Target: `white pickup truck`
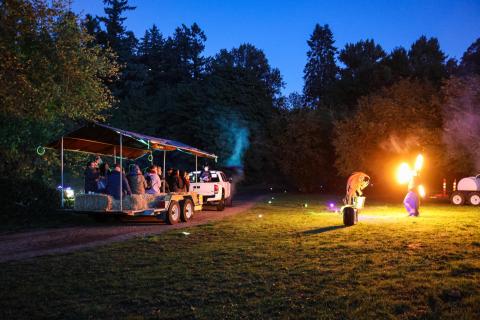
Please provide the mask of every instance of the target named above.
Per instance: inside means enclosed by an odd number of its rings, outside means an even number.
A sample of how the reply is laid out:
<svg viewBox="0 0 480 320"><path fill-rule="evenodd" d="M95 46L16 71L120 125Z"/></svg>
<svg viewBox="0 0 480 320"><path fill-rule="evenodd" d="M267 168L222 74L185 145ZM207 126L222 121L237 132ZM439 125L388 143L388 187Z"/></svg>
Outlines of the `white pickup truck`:
<svg viewBox="0 0 480 320"><path fill-rule="evenodd" d="M218 211L223 211L226 205L231 206L232 205L231 182L223 172L219 171L208 171L208 173L200 171L195 171L190 173L190 187L189 191L192 191L203 196L203 203L208 205L209 204L216 205Z"/></svg>

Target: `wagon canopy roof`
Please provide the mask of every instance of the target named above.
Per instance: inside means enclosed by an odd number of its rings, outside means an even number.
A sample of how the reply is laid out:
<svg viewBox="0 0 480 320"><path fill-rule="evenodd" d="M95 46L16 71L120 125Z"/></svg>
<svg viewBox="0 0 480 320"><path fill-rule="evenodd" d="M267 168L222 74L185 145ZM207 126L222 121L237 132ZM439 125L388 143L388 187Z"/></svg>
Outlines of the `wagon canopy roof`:
<svg viewBox="0 0 480 320"><path fill-rule="evenodd" d="M201 157L216 159L216 155L198 149L177 141L155 137L116 128L95 122L91 122L63 136L63 144L64 150L83 152L111 156L115 154L119 157L120 145L120 134L122 137L122 151L123 157L130 159L136 159L154 150L167 151L174 151L176 150ZM61 149L61 139L60 139L49 144L47 147L57 149Z"/></svg>

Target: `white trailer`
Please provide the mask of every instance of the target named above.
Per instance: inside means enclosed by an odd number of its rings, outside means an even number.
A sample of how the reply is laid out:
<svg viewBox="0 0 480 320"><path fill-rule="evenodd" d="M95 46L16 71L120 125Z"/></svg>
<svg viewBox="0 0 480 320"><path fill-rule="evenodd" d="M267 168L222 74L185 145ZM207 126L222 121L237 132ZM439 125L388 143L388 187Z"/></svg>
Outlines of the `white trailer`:
<svg viewBox="0 0 480 320"><path fill-rule="evenodd" d="M480 175L475 175L477 176L466 177L460 180L457 185L457 190L453 192L451 196L451 200L452 204L457 205L462 205L466 203L476 206L480 205Z"/></svg>

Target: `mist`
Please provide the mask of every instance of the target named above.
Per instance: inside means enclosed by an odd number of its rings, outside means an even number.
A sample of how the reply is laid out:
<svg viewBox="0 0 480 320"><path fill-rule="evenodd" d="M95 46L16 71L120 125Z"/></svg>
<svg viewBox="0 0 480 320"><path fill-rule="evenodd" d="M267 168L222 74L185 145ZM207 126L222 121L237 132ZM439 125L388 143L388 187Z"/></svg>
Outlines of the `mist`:
<svg viewBox="0 0 480 320"><path fill-rule="evenodd" d="M480 158L479 154L480 144L480 81L478 77L473 77L460 80L460 83L454 83L449 86L449 97L443 108L444 123L443 126L443 141L446 145L449 158L454 159L464 159L461 161L466 161L470 160L473 167L477 173L480 172Z"/></svg>

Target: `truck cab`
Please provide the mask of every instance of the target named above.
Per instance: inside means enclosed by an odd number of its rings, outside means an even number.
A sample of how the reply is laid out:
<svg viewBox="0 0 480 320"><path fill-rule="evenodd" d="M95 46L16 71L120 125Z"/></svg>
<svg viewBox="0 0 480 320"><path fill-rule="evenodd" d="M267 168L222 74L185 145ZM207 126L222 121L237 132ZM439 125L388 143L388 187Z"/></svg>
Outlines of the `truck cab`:
<svg viewBox="0 0 480 320"><path fill-rule="evenodd" d="M203 204L215 205L218 211L223 211L226 205L231 206L232 204L232 196L231 179L227 178L224 172L211 170L213 171L194 171L189 173L190 179L190 191L203 196Z"/></svg>

